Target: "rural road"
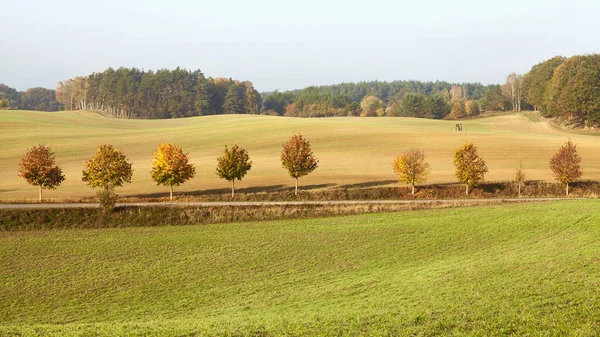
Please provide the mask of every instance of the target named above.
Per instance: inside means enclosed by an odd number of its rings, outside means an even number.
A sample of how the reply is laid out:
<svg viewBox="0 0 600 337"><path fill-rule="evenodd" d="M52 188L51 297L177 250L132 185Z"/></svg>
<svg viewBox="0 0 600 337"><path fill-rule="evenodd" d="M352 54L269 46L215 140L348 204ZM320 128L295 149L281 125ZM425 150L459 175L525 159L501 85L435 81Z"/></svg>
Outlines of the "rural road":
<svg viewBox="0 0 600 337"><path fill-rule="evenodd" d="M231 206L282 206L287 205L291 206L300 205L361 205L365 204L369 205L400 204L435 204L452 203L456 204L481 203L524 202L548 201L569 200L578 200L583 198L502 198L498 199L448 199L404 200L349 200L327 201L258 201L204 202L152 202L130 203L117 203L116 207L190 207ZM59 203L35 204L0 204L0 209L48 209L71 208L99 208L99 203Z"/></svg>

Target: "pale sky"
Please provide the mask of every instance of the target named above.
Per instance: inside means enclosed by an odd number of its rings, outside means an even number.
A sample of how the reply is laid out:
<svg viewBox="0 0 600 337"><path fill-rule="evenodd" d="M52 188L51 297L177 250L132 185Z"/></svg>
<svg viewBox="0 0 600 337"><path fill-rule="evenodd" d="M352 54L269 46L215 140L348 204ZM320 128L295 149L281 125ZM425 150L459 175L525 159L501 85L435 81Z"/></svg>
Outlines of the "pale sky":
<svg viewBox="0 0 600 337"><path fill-rule="evenodd" d="M514 0L491 1L475 0L386 1L326 0L285 1L257 0L188 1L118 0L85 1L81 0L0 0L1 25L0 44L0 82L21 90L37 86L55 88L58 81L122 66L151 69L183 67L191 70L200 69L208 77L227 77L252 81L259 91L296 89L308 86L372 80L405 80L501 83L509 72L525 73L535 64L554 56L596 53L600 50L600 1Z"/></svg>

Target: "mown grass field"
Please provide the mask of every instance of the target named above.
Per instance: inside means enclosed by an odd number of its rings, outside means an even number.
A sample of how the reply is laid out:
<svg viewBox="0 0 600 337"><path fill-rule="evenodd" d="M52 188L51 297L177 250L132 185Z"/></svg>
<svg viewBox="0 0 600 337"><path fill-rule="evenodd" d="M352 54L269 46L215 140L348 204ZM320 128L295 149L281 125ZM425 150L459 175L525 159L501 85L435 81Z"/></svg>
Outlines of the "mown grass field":
<svg viewBox="0 0 600 337"><path fill-rule="evenodd" d="M552 180L549 164L550 158L570 136L577 145L583 158L584 179L600 180L600 137L566 133L552 129L548 124L535 118L533 112L462 121L464 132L452 131L456 122L407 118L347 118L301 119L266 116L228 115L169 120L124 120L105 118L92 113L63 112L55 113L20 111L0 111L0 201L36 199L38 191L17 176L17 165L27 149L38 144L51 145L57 154L57 160L63 167L67 179L59 189L44 193L50 199L93 197L94 192L81 181L83 162L92 155L99 144L109 142L123 149L134 164L133 182L116 191L123 196L167 195L168 188L155 186L150 177L151 155L158 143L168 141L181 146L191 157L197 168L197 177L176 189L176 193L208 191L226 193L230 185L215 175L216 158L222 153L224 145L237 144L247 148L253 162L253 168L237 186L248 191L271 191L293 186L293 181L281 167L280 156L282 145L293 133L301 132L311 141L315 153L320 160L320 166L316 171L300 180L301 188L324 188L350 186L383 186L396 184L391 164L396 155L410 148L424 148L432 169L429 183L454 183L453 152L465 142L472 141L479 147L481 155L486 159L490 171L486 179L490 181L512 180L519 160L523 162L529 180Z"/></svg>
<svg viewBox="0 0 600 337"><path fill-rule="evenodd" d="M600 333L600 243L600 204L597 200L573 201L418 211L303 220L171 227L0 232L0 335L81 336L197 336L212 335L237 336L475 335L596 336Z"/></svg>

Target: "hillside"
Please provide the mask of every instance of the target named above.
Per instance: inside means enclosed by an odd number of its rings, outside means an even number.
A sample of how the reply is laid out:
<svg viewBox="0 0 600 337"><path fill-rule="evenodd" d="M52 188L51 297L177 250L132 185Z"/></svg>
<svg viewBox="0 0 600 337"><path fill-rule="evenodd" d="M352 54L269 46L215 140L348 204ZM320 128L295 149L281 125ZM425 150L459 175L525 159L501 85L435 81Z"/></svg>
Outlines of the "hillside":
<svg viewBox="0 0 600 337"><path fill-rule="evenodd" d="M10 232L0 233L0 335L92 336L314 336L401 335L555 335L598 336L599 328L600 245L600 217L597 200L588 200L456 209L419 211L290 221L172 227Z"/></svg>
<svg viewBox="0 0 600 337"><path fill-rule="evenodd" d="M454 131L455 121L402 118L347 118L301 119L251 115L221 115L169 120L127 120L106 118L90 112L67 112L51 113L24 111L0 111L0 118L0 190L0 201L37 197L36 189L17 177L17 166L26 149L39 144L51 145L56 153L58 162L63 168L67 179L59 189L44 193L47 198L77 198L95 195L93 190L80 181L83 162L93 154L98 144L109 142L123 149L134 164L133 182L117 190L120 195L163 194L168 190L154 185L149 175L152 152L158 143L167 141L175 143L188 152L198 171L197 177L176 189L176 193L211 190L229 187L228 182L218 179L215 173L216 159L222 152L225 145L237 144L248 149L254 167L237 186L241 188L254 187L258 190L293 185L293 181L281 167L280 159L281 146L293 133L300 132L309 139L320 162L316 171L300 180L301 188L329 188L366 183L377 186L393 185L395 178L391 166L394 156L410 148L423 148L432 168L429 183L454 183L453 152L465 142L472 141L479 147L480 153L486 160L490 171L486 179L490 181L511 180L518 163L521 159L529 180L553 180L548 164L551 157L569 137L576 143L583 158L584 179L600 179L600 138L595 136L572 134L556 130L543 121L531 117L531 113L513 114L462 121L464 132Z"/></svg>

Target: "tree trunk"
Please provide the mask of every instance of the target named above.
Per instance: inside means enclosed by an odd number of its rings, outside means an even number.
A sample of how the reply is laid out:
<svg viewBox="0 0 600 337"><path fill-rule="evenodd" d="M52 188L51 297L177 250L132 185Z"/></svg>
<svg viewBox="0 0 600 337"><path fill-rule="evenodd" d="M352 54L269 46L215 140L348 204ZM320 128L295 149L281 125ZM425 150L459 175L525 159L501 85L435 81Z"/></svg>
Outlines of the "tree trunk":
<svg viewBox="0 0 600 337"><path fill-rule="evenodd" d="M470 185L466 184L466 194L468 197L469 193L469 186Z"/></svg>
<svg viewBox="0 0 600 337"><path fill-rule="evenodd" d="M295 195L298 195L298 177L294 178L296 179L295 186Z"/></svg>
<svg viewBox="0 0 600 337"><path fill-rule="evenodd" d="M232 185L231 196L233 200L234 197L234 191L235 179L233 179L232 181Z"/></svg>
<svg viewBox="0 0 600 337"><path fill-rule="evenodd" d="M42 189L43 189L41 185L39 187L39 202L42 202Z"/></svg>
<svg viewBox="0 0 600 337"><path fill-rule="evenodd" d="M173 185L170 185L170 200L173 200Z"/></svg>
<svg viewBox="0 0 600 337"><path fill-rule="evenodd" d="M518 186L518 195L520 198L521 194L521 184L519 181Z"/></svg>
<svg viewBox="0 0 600 337"><path fill-rule="evenodd" d="M412 183L412 195L416 194L415 193L415 185L413 181Z"/></svg>
<svg viewBox="0 0 600 337"><path fill-rule="evenodd" d="M568 197L569 193L569 184L567 181L566 186L566 194Z"/></svg>

